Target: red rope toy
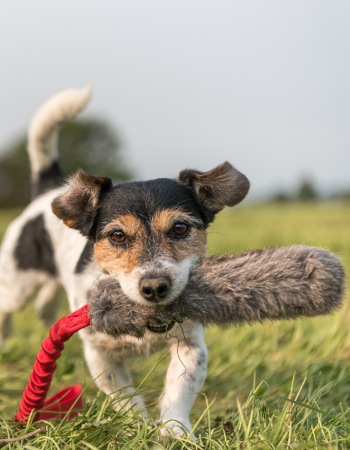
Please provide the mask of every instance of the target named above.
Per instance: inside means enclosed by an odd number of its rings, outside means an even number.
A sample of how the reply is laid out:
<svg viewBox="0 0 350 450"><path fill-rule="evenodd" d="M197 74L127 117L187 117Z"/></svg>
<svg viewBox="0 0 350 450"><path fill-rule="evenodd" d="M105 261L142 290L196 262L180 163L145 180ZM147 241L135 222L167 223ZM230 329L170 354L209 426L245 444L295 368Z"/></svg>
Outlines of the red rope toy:
<svg viewBox="0 0 350 450"><path fill-rule="evenodd" d="M23 395L18 412L14 418L18 421L22 421L28 417L33 410L36 411L43 409L49 411L56 411L56 414L50 413L44 411L34 415L33 421L43 420L55 417L60 417L64 413L68 412L73 405L78 409L83 409L83 400L81 396L82 388L76 385L67 388L57 393L45 402L45 399L51 383L52 378L57 366L56 360L60 357L61 353L64 348L64 342L68 341L75 332L90 325L90 305L88 304L57 321L50 329L50 337L46 338L42 343L42 349L38 352L29 381ZM76 416L77 412L71 412L67 418L71 418Z"/></svg>

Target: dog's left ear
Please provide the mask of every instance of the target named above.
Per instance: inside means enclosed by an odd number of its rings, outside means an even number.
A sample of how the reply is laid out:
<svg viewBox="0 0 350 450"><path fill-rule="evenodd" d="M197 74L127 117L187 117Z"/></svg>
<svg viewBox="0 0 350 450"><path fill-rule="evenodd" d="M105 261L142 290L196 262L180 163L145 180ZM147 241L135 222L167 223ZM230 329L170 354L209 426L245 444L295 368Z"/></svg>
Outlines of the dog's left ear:
<svg viewBox="0 0 350 450"><path fill-rule="evenodd" d="M230 163L226 162L206 173L193 170L184 170L180 172L178 182L189 187L193 190L200 201L214 214L220 211L226 206L234 206L242 201L248 193L250 184L247 178L233 167Z"/></svg>
<svg viewBox="0 0 350 450"><path fill-rule="evenodd" d="M52 203L52 210L56 216L60 219L69 227L80 231L85 237L94 238L94 226L100 201L103 194L113 189L111 178L105 177L97 177L89 175L80 170L68 181L67 190L61 195L55 198Z"/></svg>

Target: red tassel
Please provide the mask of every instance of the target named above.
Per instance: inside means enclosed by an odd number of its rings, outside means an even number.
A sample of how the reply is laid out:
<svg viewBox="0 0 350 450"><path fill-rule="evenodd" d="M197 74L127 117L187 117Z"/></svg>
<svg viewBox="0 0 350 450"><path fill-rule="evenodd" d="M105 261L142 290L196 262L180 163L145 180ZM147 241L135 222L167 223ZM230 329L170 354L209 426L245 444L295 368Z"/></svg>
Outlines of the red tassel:
<svg viewBox="0 0 350 450"><path fill-rule="evenodd" d="M72 386L61 391L45 402L46 395L49 389L53 375L57 366L56 360L60 357L61 352L64 348L64 343L76 332L90 324L89 319L89 313L90 305L86 305L69 315L62 318L53 325L50 330L50 337L46 338L42 343L42 349L38 352L29 381L23 395L18 412L15 417L16 421L21 421L29 416L32 411L37 411L48 406L63 397L61 401L48 408L49 411L56 411L61 414L53 414L42 412L34 416L34 421L60 416L63 412L67 412L82 392L81 386ZM84 407L81 396L75 406L80 409ZM73 417L78 413L70 413L69 418Z"/></svg>

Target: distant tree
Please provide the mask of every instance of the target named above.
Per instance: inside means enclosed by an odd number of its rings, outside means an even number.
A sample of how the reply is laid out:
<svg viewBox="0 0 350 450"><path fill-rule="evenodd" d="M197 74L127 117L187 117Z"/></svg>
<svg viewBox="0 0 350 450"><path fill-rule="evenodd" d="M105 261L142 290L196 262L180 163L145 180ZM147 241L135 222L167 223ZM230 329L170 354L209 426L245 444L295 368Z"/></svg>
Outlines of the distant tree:
<svg viewBox="0 0 350 450"><path fill-rule="evenodd" d="M304 179L306 180L302 180L298 189L297 196L297 200L306 201L310 201L315 200L319 198L319 196L314 185L312 181L310 180Z"/></svg>
<svg viewBox="0 0 350 450"><path fill-rule="evenodd" d="M291 196L287 193L282 191L281 192L277 192L272 199L272 201L276 202L280 202L282 203L284 202L288 202L292 200Z"/></svg>
<svg viewBox="0 0 350 450"><path fill-rule="evenodd" d="M350 200L350 190L346 191L342 191L339 196L340 199L344 201L349 202Z"/></svg>
<svg viewBox="0 0 350 450"><path fill-rule="evenodd" d="M131 174L120 156L120 140L107 123L98 119L82 119L70 123L63 127L59 134L59 153L60 163L65 174L71 174L80 168L92 175L109 176L116 182L130 180ZM21 137L8 146L0 155L0 208L26 205L30 200L31 196L30 179L30 169L28 156L26 148L27 144L26 137Z"/></svg>

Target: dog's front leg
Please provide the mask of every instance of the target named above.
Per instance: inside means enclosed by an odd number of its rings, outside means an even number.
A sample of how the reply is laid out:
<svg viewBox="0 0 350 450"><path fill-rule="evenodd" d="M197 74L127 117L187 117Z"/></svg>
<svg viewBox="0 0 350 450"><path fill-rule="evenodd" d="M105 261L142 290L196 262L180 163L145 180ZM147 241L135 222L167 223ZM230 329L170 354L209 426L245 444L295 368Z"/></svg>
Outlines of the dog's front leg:
<svg viewBox="0 0 350 450"><path fill-rule="evenodd" d="M130 386L129 386L132 380L130 373L124 362L119 358L113 358L113 354L107 351L103 348L99 346L95 346L91 341L84 341L84 348L85 356L90 372L98 387L102 389L104 393L116 399L115 407L117 411L126 404L127 409L134 405L137 408L144 408L144 402L139 396L133 395L134 389ZM131 396L120 400L117 400L119 396L122 397L127 394ZM147 417L147 412L145 409L141 412L143 416Z"/></svg>
<svg viewBox="0 0 350 450"><path fill-rule="evenodd" d="M171 436L172 433L179 436L191 431L191 427L189 417L191 409L197 394L201 389L206 378L207 370L207 349L204 340L204 329L202 325L192 323L188 321L184 323L183 329L186 341L180 328L171 334L177 336L170 339L171 362L167 372L165 388L161 401L161 420L163 425L162 432L163 436Z"/></svg>

